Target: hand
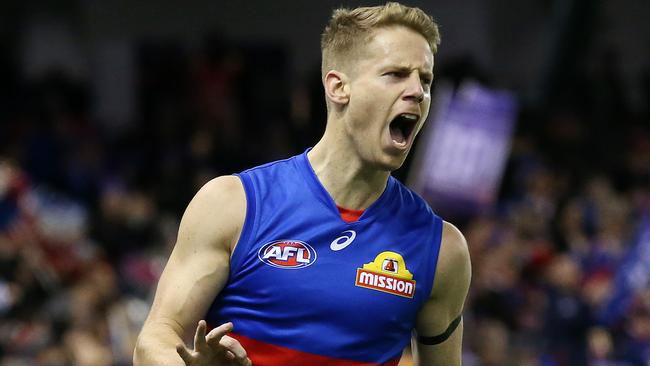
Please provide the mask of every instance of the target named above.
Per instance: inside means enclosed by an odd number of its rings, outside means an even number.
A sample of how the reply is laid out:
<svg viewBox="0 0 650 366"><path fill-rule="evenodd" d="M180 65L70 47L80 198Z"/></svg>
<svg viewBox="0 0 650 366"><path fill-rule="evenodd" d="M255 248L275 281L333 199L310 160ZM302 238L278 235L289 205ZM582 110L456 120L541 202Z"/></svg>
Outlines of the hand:
<svg viewBox="0 0 650 366"><path fill-rule="evenodd" d="M233 329L233 323L225 323L212 330L206 335L207 326L205 321L201 320L198 324L194 339L194 350L187 349L184 344L177 344L176 350L185 363L185 365L198 366L208 365L213 366L251 366L252 362L247 356L246 352L239 342L235 339L226 335Z"/></svg>

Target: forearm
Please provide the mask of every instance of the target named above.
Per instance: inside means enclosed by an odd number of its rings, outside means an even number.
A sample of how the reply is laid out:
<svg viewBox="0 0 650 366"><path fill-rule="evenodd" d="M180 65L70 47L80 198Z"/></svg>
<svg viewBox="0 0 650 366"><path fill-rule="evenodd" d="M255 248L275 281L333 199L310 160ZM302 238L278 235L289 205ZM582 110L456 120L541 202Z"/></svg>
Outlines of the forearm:
<svg viewBox="0 0 650 366"><path fill-rule="evenodd" d="M176 351L176 345L183 342L177 332L170 325L159 323L150 323L145 325L138 337L134 353L133 360L135 366L184 366L184 363Z"/></svg>

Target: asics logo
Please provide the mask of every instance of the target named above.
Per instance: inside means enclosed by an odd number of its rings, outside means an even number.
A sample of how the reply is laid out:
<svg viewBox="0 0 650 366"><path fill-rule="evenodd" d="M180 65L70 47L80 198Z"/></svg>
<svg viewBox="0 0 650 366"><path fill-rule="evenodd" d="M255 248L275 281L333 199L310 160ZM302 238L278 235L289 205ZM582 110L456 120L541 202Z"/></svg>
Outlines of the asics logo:
<svg viewBox="0 0 650 366"><path fill-rule="evenodd" d="M343 235L333 240L330 245L331 250L336 251L342 250L348 246L353 242L356 237L356 232L352 230L347 230L342 233Z"/></svg>

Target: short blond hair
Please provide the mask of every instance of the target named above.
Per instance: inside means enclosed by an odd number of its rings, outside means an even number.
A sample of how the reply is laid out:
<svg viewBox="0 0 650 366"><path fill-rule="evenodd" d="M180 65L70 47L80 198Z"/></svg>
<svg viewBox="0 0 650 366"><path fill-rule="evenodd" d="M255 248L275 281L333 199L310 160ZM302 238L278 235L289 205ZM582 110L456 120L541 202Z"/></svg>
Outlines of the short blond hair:
<svg viewBox="0 0 650 366"><path fill-rule="evenodd" d="M438 27L433 18L417 7L410 7L394 2L389 2L382 6L368 7L361 7L353 9L341 8L334 10L332 16L321 37L322 71L323 76L330 70L342 67L341 63L357 55L352 54L359 46L367 43L372 35L373 30L384 27L401 26L408 28L422 35L428 42L432 52L435 54L440 43L440 37Z"/></svg>

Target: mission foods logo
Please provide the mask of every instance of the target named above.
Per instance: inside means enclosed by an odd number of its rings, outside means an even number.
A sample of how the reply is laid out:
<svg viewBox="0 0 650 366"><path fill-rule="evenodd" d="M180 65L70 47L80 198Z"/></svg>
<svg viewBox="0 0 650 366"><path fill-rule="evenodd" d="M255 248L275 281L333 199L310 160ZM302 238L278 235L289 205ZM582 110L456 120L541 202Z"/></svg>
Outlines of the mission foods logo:
<svg viewBox="0 0 650 366"><path fill-rule="evenodd" d="M363 265L363 268L358 268L357 271L355 285L361 287L384 292L408 298L413 298L415 290L416 281L412 280L413 276L407 269L403 257L398 253L386 251L379 254L374 261Z"/></svg>
<svg viewBox="0 0 650 366"><path fill-rule="evenodd" d="M316 251L308 244L302 241L296 240L280 240L265 244L260 249L258 253L259 259L266 264L276 268L291 269L297 269L306 267L314 263L317 257Z"/></svg>

